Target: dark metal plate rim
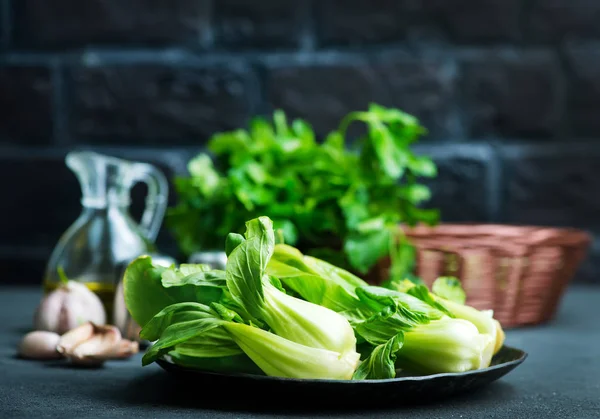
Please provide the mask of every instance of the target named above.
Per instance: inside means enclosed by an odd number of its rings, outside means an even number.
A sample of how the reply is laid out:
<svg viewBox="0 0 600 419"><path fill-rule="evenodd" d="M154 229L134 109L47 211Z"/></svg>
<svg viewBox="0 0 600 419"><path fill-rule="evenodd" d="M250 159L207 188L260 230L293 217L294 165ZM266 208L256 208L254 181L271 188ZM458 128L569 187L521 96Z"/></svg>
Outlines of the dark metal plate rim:
<svg viewBox="0 0 600 419"><path fill-rule="evenodd" d="M428 375L418 376L401 377L388 379L368 380L345 380L323 379L304 379L280 377L275 377L241 373L233 374L227 374L208 371L190 369L179 366L165 359L158 359L157 363L165 369L174 369L188 373L222 377L241 378L271 382L275 381L280 382L305 383L328 383L340 385L381 384L404 382L416 382L433 380L437 378L448 377L466 377L492 371L506 368L512 366L513 368L525 361L528 355L525 351L513 347L503 346L501 351L512 351L520 353L518 357L510 361L499 363L483 369L473 370L460 373L441 373Z"/></svg>

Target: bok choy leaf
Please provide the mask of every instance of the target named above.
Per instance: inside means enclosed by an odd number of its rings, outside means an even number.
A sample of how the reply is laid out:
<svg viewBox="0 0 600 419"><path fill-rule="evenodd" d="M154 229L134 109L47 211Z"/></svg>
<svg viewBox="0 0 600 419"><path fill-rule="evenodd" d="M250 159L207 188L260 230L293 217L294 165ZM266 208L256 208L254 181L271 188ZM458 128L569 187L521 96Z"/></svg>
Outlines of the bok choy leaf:
<svg viewBox="0 0 600 419"><path fill-rule="evenodd" d="M277 244L274 253L267 267L267 273L280 279L284 284L309 302L326 307L338 312L357 308L359 301L355 291L357 287L369 285L367 283L347 271L319 259L304 255L295 248L282 244Z"/></svg>
<svg viewBox="0 0 600 419"><path fill-rule="evenodd" d="M154 337L157 333L161 333L160 338L143 358L144 365L152 362L164 354L173 352L175 360L184 356L184 361L194 364L203 362L210 363L214 368L220 361L215 358L230 357L224 363L231 362L238 353L230 352L223 352L221 346L215 346L213 352L204 357L198 356L196 345L205 348L210 346L210 333L217 332L220 339L233 341L265 374L273 376L295 378L330 379L350 379L358 364L360 354L350 351L343 353L302 345L251 325L245 324L237 313L216 303L209 307L201 304L181 303L167 308L152 319L144 328L141 335Z"/></svg>
<svg viewBox="0 0 600 419"><path fill-rule="evenodd" d="M226 268L227 285L233 300L254 317L267 323L275 334L303 345L343 353L356 351L356 339L349 323L343 316L325 307L287 295L274 285L272 280L267 273L267 267L274 250L274 232L271 220L267 217L259 217L248 222L244 241L239 244L229 255Z"/></svg>
<svg viewBox="0 0 600 419"><path fill-rule="evenodd" d="M397 352L401 349L403 342L404 334L401 332L391 338L387 341L374 347L369 355L359 366L353 375L353 379L357 380L372 379L381 379L394 378L396 375L396 369L395 365Z"/></svg>
<svg viewBox="0 0 600 419"><path fill-rule="evenodd" d="M198 265L186 264L176 267L167 268L153 264L151 256L140 256L129 264L124 275L124 297L127 308L134 320L142 327L155 315L169 305L184 302L199 302L205 304L219 301L226 291L226 284L223 271L210 271L206 265Z"/></svg>

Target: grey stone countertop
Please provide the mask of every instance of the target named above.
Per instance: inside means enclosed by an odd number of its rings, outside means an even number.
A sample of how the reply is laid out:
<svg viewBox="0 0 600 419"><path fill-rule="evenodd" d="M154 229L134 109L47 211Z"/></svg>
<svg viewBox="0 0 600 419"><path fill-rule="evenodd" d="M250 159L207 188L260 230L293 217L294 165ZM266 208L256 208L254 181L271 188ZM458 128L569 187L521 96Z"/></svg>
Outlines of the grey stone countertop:
<svg viewBox="0 0 600 419"><path fill-rule="evenodd" d="M279 405L266 394L254 395L251 402L240 403L244 395L233 392L220 400L208 400L202 397L202 389L182 385L155 364L142 369L139 354L130 360L109 362L101 369L66 368L63 364L28 361L15 357L16 346L22 336L31 326L32 315L40 296L40 289L0 287L0 418L20 417L27 418L55 417L60 418L134 418L183 417L188 418L303 417L310 418L359 417L376 418L600 418L600 287L570 286L554 320L547 325L508 330L506 344L525 350L530 355L524 363L506 376L476 392L416 406L401 406L365 410L299 409Z"/></svg>

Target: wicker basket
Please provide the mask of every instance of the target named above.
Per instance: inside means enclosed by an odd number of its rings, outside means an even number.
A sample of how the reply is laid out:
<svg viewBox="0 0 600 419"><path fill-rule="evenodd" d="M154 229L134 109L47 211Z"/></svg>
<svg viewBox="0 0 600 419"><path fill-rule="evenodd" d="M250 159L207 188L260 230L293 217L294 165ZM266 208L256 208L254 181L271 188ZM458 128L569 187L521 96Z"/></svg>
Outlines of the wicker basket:
<svg viewBox="0 0 600 419"><path fill-rule="evenodd" d="M467 303L479 309L493 309L496 317L505 328L543 323L551 319L555 313L564 291L585 256L592 239L586 232L570 229L502 225L442 224L436 227L418 227L404 230L417 249L417 274L429 285L439 276L446 275L459 277L467 295ZM379 277L386 278L389 261L380 265Z"/></svg>

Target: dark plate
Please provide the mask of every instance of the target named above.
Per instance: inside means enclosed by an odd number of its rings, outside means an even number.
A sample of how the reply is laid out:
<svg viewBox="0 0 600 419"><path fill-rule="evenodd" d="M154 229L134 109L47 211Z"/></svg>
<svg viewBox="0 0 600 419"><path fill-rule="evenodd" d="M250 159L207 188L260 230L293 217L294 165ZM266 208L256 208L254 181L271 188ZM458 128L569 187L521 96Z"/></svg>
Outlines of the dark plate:
<svg viewBox="0 0 600 419"><path fill-rule="evenodd" d="M521 364L528 355L521 350L505 346L494 356L491 367L463 373L448 373L422 376L400 377L392 379L355 381L349 380L316 380L283 378L244 374L223 374L183 368L163 359L158 361L159 365L179 380L196 388L208 389L216 395L224 393L231 395L243 393L262 394L277 398L281 401L287 399L302 403L308 401L334 405L338 403L346 406L353 401L361 405L386 403L403 404L423 403L457 394L476 390L500 378Z"/></svg>

